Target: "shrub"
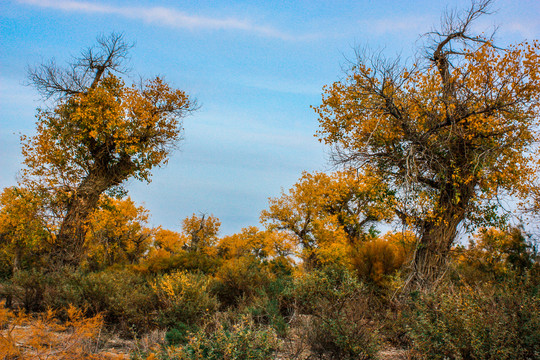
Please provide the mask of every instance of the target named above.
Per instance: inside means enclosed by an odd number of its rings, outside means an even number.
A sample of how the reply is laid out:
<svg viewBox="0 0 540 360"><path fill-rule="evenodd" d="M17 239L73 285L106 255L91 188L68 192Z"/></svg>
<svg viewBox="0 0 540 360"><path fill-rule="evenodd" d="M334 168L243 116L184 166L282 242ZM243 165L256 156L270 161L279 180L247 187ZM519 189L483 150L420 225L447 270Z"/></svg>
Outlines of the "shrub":
<svg viewBox="0 0 540 360"><path fill-rule="evenodd" d="M240 299L245 298L251 298L260 292L271 280L271 274L263 265L260 261L253 257L247 256L230 259L226 261L216 273L216 281L212 289L217 293L221 303L225 306L232 306L237 305Z"/></svg>
<svg viewBox="0 0 540 360"><path fill-rule="evenodd" d="M292 290L296 299L299 312L309 315L309 321L305 322L302 330L312 352L322 359L371 359L375 358L379 345L378 334L370 322L370 299L366 289L347 269L325 269L311 273L297 279Z"/></svg>
<svg viewBox="0 0 540 360"><path fill-rule="evenodd" d="M249 313L257 324L268 325L274 329L280 337L285 337L289 328L288 323L294 311L294 300L288 292L288 288L290 288L292 283L292 276L283 275L282 277L277 277L271 280L263 287L258 290L256 294L252 296L244 303L239 308L239 312L243 311Z"/></svg>
<svg viewBox="0 0 540 360"><path fill-rule="evenodd" d="M48 274L44 279L48 279L48 286L42 298L43 307L59 310L71 305L84 309L90 315L102 314L106 324L113 327L124 335L136 335L147 331L154 326L153 318L156 314L156 298L146 280L142 277L126 269L118 269L110 268L103 271L91 273L65 271Z"/></svg>
<svg viewBox="0 0 540 360"><path fill-rule="evenodd" d="M291 310L284 306L283 301L280 297L272 297L266 293L262 293L261 295L253 299L251 303L247 308L247 311L257 323L271 326L277 333L281 337L286 337L288 328L287 319L289 311Z"/></svg>
<svg viewBox="0 0 540 360"><path fill-rule="evenodd" d="M184 323L177 323L175 327L168 330L165 335L165 339L168 345L178 345L187 343L190 332L195 332L198 328L194 326L189 326Z"/></svg>
<svg viewBox="0 0 540 360"><path fill-rule="evenodd" d="M65 269L60 271L47 273L36 270L22 271L17 272L11 280L2 287L2 295L8 299L12 299L12 306L17 307L22 307L28 312L42 311L49 308L58 311L58 316L65 317L64 309L71 305L83 309L90 315L102 314L106 324L113 326L125 335L132 335L144 332L154 326L154 319L157 309L157 300L146 280L142 277L126 269L116 269L110 268L104 271L93 273L85 273L78 271L69 271Z"/></svg>
<svg viewBox="0 0 540 360"><path fill-rule="evenodd" d="M200 323L217 309L219 305L217 298L209 292L210 279L203 274L197 273L190 273L183 271L179 271L159 277L152 285L153 290L157 296L159 304L159 321L163 326L173 327L180 323L184 323L188 325Z"/></svg>
<svg viewBox="0 0 540 360"><path fill-rule="evenodd" d="M156 358L182 360L258 360L273 359L279 344L276 334L271 328L256 326L251 318L245 316L237 322L232 324L226 322L221 319L216 319L205 327L194 333L189 334L187 343L179 346L170 346L159 353L150 355L147 359Z"/></svg>
<svg viewBox="0 0 540 360"><path fill-rule="evenodd" d="M351 250L351 264L354 269L362 280L375 284L381 287L389 287L391 284L391 278L411 258L415 237L410 233L396 233L390 232L381 237L373 239L355 244Z"/></svg>
<svg viewBox="0 0 540 360"><path fill-rule="evenodd" d="M538 288L517 280L513 280L505 283L458 287L454 285L448 285L431 294L422 294L414 302L408 317L407 329L415 350L422 357L428 359L511 359L540 359L540 298L538 294Z"/></svg>
<svg viewBox="0 0 540 360"><path fill-rule="evenodd" d="M57 320L55 312L48 311L35 317L26 316L22 312L16 315L0 304L0 351L3 355L2 359L48 359L52 360L69 359L77 360L88 359L101 360L119 358L112 355L107 355L99 351L99 334L103 324L103 319L100 315L85 319L82 312L73 307L66 309L67 319L63 323Z"/></svg>
<svg viewBox="0 0 540 360"><path fill-rule="evenodd" d="M157 299L151 288L145 279L137 274L125 269L118 270L114 269L109 269L102 272L89 274L82 278L79 284L83 299L81 305L88 308L93 313L103 313L108 324L114 324L124 333L129 332L134 334L138 334L146 331L155 324L154 318L156 314L156 307Z"/></svg>
<svg viewBox="0 0 540 360"><path fill-rule="evenodd" d="M6 300L9 306L22 307L28 312L41 311L45 309L43 301L45 295L52 282L50 276L36 269L30 270L21 270L16 272L11 279L3 283L1 289L1 294Z"/></svg>

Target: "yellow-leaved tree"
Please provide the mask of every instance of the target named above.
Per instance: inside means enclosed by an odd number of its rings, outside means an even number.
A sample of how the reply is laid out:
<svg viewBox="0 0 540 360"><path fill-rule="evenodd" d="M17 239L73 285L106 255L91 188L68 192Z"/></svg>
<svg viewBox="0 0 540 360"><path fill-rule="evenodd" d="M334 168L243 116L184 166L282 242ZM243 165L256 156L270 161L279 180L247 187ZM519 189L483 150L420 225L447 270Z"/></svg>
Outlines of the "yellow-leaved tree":
<svg viewBox="0 0 540 360"><path fill-rule="evenodd" d="M92 270L119 264L136 264L149 249L153 231L147 227L149 212L142 206L136 206L130 197L121 200L103 196L99 208L90 215L86 237L87 264Z"/></svg>
<svg viewBox="0 0 540 360"><path fill-rule="evenodd" d="M170 230L159 227L153 231L153 237L152 246L150 250L149 257L160 256L169 256L178 254L182 252L185 245L188 240L186 235Z"/></svg>
<svg viewBox="0 0 540 360"><path fill-rule="evenodd" d="M36 136L23 137L23 152L26 168L24 173L26 185L48 190L63 209L61 222L55 242L54 261L60 264L79 264L82 255L88 217L96 207L101 194L119 187L126 180L132 177L149 182L151 168L166 163L171 150L181 138L181 120L196 108L196 103L183 91L171 87L160 77L129 86L118 76L124 72L123 63L130 47L120 35L113 34L107 37L98 38L97 46L86 50L67 68L61 68L52 62L30 71L30 82L46 97L53 100L52 107L38 112Z"/></svg>
<svg viewBox="0 0 540 360"><path fill-rule="evenodd" d="M290 232L302 250L302 256L308 268L329 261L337 260L346 256L350 246L368 237L371 225L379 221L390 221L394 215L392 210L393 198L386 185L369 171L361 173L351 169L328 174L319 172L312 173L304 173L300 180L287 193L283 193L279 198L269 198L269 209L261 212L261 220L271 232L277 230Z"/></svg>
<svg viewBox="0 0 540 360"><path fill-rule="evenodd" d="M207 216L206 214L202 214L199 216L192 214L192 216L185 218L182 222L182 227L183 233L187 238L186 242L184 245L184 249L191 252L198 252L200 251L210 255L216 252L215 246L218 240L218 234L221 223L219 219L212 215Z"/></svg>
<svg viewBox="0 0 540 360"><path fill-rule="evenodd" d="M256 226L251 226L246 228L242 228L241 232L221 238L217 244L218 254L224 258L236 258L244 256L252 256L260 260L267 260L279 257L286 258L294 253L294 248L295 242L289 233L281 231L260 231Z"/></svg>
<svg viewBox="0 0 540 360"><path fill-rule="evenodd" d="M13 273L24 267L24 263L35 264L38 259L41 252L49 247L52 239L51 229L49 228L44 215L44 205L42 199L39 195L24 188L12 187L7 187L0 194L0 267L1 271L9 270Z"/></svg>
<svg viewBox="0 0 540 360"><path fill-rule="evenodd" d="M538 131L540 102L540 46L537 41L525 42L502 49L494 45L491 38L472 33L473 22L488 12L491 0L474 1L467 11L450 13L443 21L441 29L427 34L428 44L423 50L428 55L409 66L397 60L386 60L376 56L359 55L358 60L345 79L325 88L322 105L315 108L320 120L319 139L334 148L334 161L359 168L369 167L395 192L398 200L395 212L405 223L416 230L419 238L413 262L413 270L410 284L421 287L434 283L440 276L459 228L462 224L494 223L497 219L498 198L505 195L527 199L537 179L538 149L534 146L540 139Z"/></svg>

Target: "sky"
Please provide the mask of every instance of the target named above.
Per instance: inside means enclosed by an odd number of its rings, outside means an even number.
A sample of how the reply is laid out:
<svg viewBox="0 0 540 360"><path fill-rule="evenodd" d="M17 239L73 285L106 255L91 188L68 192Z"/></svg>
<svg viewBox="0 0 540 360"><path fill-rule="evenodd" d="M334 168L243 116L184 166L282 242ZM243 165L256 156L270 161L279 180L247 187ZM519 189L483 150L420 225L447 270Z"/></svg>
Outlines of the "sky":
<svg viewBox="0 0 540 360"><path fill-rule="evenodd" d="M135 44L130 53L130 78L163 76L169 83L195 97L202 108L183 120L184 138L165 166L153 170L152 182L148 184L130 180L125 184L133 200L151 211L151 225L180 231L182 219L194 213L212 214L221 220L221 236L238 232L244 227L258 224L260 211L267 207L269 197L275 197L292 186L304 171L332 171L328 150L314 136L318 126L317 116L310 106L320 105L323 86L341 79L354 56L355 49L367 48L382 52L389 57L400 55L406 62L422 43L421 35L433 29L446 9L461 9L469 5L471 1L409 0L330 0L250 1L218 0L180 1L0 0L0 189L16 184L21 166L20 136L34 134L36 108L46 106L35 89L26 85L27 68L55 59L58 64L66 64L82 50L93 45L97 36L123 32L126 40ZM498 26L496 42L502 45L540 38L540 0L498 0L494 4L495 13L479 20L476 25L480 32Z"/></svg>

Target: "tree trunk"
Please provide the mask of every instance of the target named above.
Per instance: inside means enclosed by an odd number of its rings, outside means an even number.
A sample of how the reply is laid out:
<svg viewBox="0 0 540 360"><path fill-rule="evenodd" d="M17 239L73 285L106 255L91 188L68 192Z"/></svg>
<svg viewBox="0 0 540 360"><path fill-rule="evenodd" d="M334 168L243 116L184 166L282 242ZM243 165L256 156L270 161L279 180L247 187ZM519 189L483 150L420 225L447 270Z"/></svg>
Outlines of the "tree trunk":
<svg viewBox="0 0 540 360"><path fill-rule="evenodd" d="M414 288L421 289L429 288L437 283L441 278L447 268L450 252L456 236L459 223L463 220L463 216L456 214L458 217L445 216L445 219L439 223L427 225L424 230L424 232L420 238L412 263L412 272L410 280L411 284Z"/></svg>
<svg viewBox="0 0 540 360"><path fill-rule="evenodd" d="M84 245L87 228L86 227L88 219L91 213L97 206L100 196L106 189L110 187L107 181L94 174L89 174L82 182L72 196L67 206L67 211L63 221L55 243L55 256L54 263L64 265L71 265L75 266L79 264L84 254Z"/></svg>
<svg viewBox="0 0 540 360"><path fill-rule="evenodd" d="M56 239L53 263L60 266L65 265L78 266L85 255L85 238L87 230L87 222L89 217L97 206L101 194L111 187L118 185L129 176L133 169L133 164L128 156L120 158L122 159L112 167L103 166L94 168L83 180L67 204L67 211Z"/></svg>
<svg viewBox="0 0 540 360"><path fill-rule="evenodd" d="M408 282L408 286L414 289L427 289L437 284L441 279L447 269L451 249L457 234L458 225L465 219L468 207L473 195L474 188L474 184L470 183L462 186L457 192L452 186L448 186L447 191L440 197L438 208L444 210L440 212L439 216L434 219L428 220L423 224L419 241L414 256L412 263L412 272ZM453 200L456 196L459 193L459 199L457 203Z"/></svg>
<svg viewBox="0 0 540 360"><path fill-rule="evenodd" d="M20 269L20 264L22 256L22 251L21 247L16 245L15 247L13 261L12 266L12 270L13 274L16 274Z"/></svg>

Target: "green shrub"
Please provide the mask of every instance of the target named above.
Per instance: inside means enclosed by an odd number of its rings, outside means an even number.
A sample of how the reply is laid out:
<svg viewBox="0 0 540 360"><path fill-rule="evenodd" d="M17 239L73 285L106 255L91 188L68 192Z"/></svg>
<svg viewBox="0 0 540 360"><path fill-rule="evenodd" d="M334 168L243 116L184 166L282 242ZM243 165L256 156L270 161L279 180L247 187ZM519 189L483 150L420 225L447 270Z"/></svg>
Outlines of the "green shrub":
<svg viewBox="0 0 540 360"><path fill-rule="evenodd" d="M179 346L172 346L163 350L158 356L164 359L187 360L258 360L273 359L279 344L276 334L271 328L256 326L250 317L243 317L240 321L230 324L219 319L205 328L189 335L187 343Z"/></svg>
<svg viewBox="0 0 540 360"><path fill-rule="evenodd" d="M210 279L206 275L199 273L191 273L183 271L179 271L161 276L151 285L157 297L159 304L159 320L162 326L173 327L180 323L184 323L190 325L200 323L206 318L217 310L219 303L216 297L209 292Z"/></svg>
<svg viewBox="0 0 540 360"><path fill-rule="evenodd" d="M422 357L428 359L498 359L540 359L540 300L538 289L519 280L513 280L499 284L486 283L473 287L448 285L431 294L425 294L418 297L414 302L408 317L408 334L412 341L414 350Z"/></svg>
<svg viewBox="0 0 540 360"><path fill-rule="evenodd" d="M6 299L7 306L21 307L27 312L35 312L45 310L44 298L48 290L54 282L51 276L42 271L35 269L29 270L21 270L16 272L11 279L4 281L0 289L0 295Z"/></svg>
<svg viewBox="0 0 540 360"><path fill-rule="evenodd" d="M63 310L72 305L86 311L87 315L103 315L106 324L113 327L125 335L133 335L144 332L156 325L154 319L157 312L157 298L144 278L128 270L110 269L94 273L86 273L65 269L54 272L44 272L36 270L20 271L15 274L12 279L2 287L4 297L12 299L13 306L22 307L28 312L42 311L48 308L59 311L60 318L64 315Z"/></svg>
<svg viewBox="0 0 540 360"><path fill-rule="evenodd" d="M166 343L169 345L178 345L187 343L190 332L196 332L197 328L193 326L190 326L184 323L177 323L174 328L169 329L166 333L165 336Z"/></svg>
<svg viewBox="0 0 540 360"><path fill-rule="evenodd" d="M107 325L128 336L136 335L147 331L155 325L154 317L156 316L156 298L146 280L137 274L125 269L116 269L110 268L104 271L89 273L77 272L67 273L69 272L56 273L54 286L49 288L44 297L43 302L46 307L60 309L70 305L86 310L88 315L102 314Z"/></svg>
<svg viewBox="0 0 540 360"><path fill-rule="evenodd" d="M118 325L121 330L129 330L138 333L145 331L155 325L156 306L157 300L150 287L146 279L137 274L126 269L120 270L109 269L101 272L89 274L82 279L81 288L84 299L82 304L92 310L92 313L103 313L108 324L113 324Z"/></svg>
<svg viewBox="0 0 540 360"><path fill-rule="evenodd" d="M285 337L287 334L288 326L287 321L282 309L280 298L274 297L269 297L265 292L259 296L253 299L253 300L246 310L253 318L256 323L271 326L277 333L281 337Z"/></svg>
<svg viewBox="0 0 540 360"><path fill-rule="evenodd" d="M371 311L370 298L366 288L349 272L345 269L326 269L315 271L297 279L292 290L297 303L299 313L308 315L309 321L305 322L302 330L311 351L321 359L371 359L375 358L379 345L378 332L371 324Z"/></svg>

